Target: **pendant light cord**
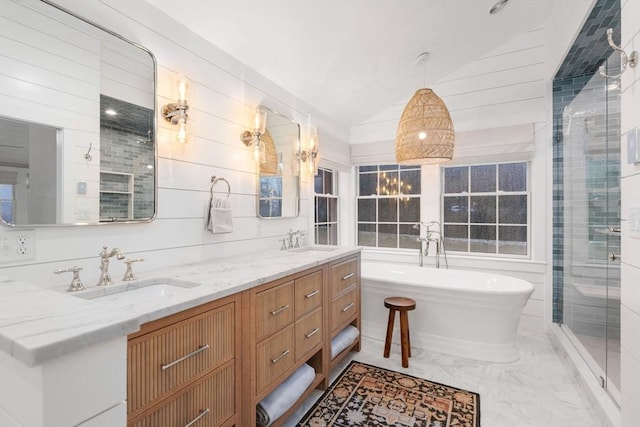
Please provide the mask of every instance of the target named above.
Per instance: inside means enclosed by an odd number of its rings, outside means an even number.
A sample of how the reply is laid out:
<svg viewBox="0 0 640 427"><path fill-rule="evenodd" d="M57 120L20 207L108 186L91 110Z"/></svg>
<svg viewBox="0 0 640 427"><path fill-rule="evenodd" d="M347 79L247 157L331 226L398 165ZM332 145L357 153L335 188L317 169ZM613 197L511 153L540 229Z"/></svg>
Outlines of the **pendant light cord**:
<svg viewBox="0 0 640 427"><path fill-rule="evenodd" d="M426 63L429 56L429 52L424 52L422 53L416 57L416 64L422 64L423 68L423 88L427 88L426 81L427 69L427 65Z"/></svg>

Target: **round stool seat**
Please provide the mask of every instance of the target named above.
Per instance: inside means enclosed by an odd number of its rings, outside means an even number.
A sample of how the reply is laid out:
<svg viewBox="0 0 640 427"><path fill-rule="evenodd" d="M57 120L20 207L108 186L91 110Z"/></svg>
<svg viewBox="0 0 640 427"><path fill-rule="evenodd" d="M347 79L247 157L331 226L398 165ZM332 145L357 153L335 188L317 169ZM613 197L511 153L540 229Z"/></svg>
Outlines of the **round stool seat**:
<svg viewBox="0 0 640 427"><path fill-rule="evenodd" d="M384 299L384 304L386 308L397 310L403 310L410 311L416 309L416 301L410 298L404 297L388 297Z"/></svg>
<svg viewBox="0 0 640 427"><path fill-rule="evenodd" d="M410 298L394 296L395 297L388 297L384 299L384 306L389 309L389 315L387 327L384 352L383 357L389 358L394 325L395 313L397 311L399 312L400 322L401 346L402 366L408 369L408 357L411 357L411 349L409 329L408 312L416 308L416 301Z"/></svg>

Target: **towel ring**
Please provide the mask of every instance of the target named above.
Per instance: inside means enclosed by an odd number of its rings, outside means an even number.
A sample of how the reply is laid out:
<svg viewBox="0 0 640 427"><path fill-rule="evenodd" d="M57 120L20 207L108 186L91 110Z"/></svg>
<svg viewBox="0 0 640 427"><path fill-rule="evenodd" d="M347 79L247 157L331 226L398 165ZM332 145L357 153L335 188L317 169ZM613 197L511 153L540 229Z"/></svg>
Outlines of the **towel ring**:
<svg viewBox="0 0 640 427"><path fill-rule="evenodd" d="M229 198L231 190L230 184L229 183L225 178L217 177L215 175L211 177L211 184L212 182L210 189L211 196L213 197L213 188L216 184L217 183L221 181L227 184L227 198Z"/></svg>

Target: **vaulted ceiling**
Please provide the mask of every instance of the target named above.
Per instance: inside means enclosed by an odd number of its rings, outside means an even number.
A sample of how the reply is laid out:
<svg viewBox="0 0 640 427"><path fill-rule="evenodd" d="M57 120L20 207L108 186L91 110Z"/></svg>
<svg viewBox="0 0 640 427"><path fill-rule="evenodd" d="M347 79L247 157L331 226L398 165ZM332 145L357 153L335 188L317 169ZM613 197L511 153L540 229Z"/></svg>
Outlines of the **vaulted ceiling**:
<svg viewBox="0 0 640 427"><path fill-rule="evenodd" d="M591 3L591 0L511 0L502 11L496 14L488 13L496 0L180 0L146 0L168 15L345 127L350 128L377 113L408 99L418 86L438 81L465 65L527 31L543 27L553 13L558 13L557 2ZM423 51L431 53L425 67L416 65L415 58Z"/></svg>

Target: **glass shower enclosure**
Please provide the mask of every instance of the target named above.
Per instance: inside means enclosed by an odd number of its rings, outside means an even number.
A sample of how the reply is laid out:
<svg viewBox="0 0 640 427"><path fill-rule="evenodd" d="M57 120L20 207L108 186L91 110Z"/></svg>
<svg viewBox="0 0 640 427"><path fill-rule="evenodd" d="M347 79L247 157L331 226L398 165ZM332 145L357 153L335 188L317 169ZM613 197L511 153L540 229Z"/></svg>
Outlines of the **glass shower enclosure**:
<svg viewBox="0 0 640 427"><path fill-rule="evenodd" d="M605 78L596 72L562 113L562 187L563 199L553 215L562 214L562 291L559 307L561 314L560 325L600 383L616 401L620 400L620 166L620 83L619 79ZM616 64L610 64L612 70L620 69ZM609 62L615 61L613 55Z"/></svg>

